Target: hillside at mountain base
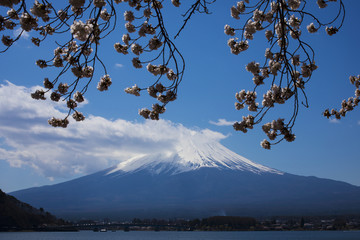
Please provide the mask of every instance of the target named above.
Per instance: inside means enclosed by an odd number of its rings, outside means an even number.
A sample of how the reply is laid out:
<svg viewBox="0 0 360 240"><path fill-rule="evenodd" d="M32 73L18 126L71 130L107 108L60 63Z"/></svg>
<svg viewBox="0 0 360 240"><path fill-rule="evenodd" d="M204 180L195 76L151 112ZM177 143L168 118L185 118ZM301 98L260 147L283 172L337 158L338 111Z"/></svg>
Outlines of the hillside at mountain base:
<svg viewBox="0 0 360 240"><path fill-rule="evenodd" d="M41 208L37 209L26 203L19 201L15 197L8 195L0 190L0 231L16 230L27 229L27 230L36 228L45 225L51 225L56 226L65 224L64 220L58 219L52 215L48 212L46 212Z"/></svg>

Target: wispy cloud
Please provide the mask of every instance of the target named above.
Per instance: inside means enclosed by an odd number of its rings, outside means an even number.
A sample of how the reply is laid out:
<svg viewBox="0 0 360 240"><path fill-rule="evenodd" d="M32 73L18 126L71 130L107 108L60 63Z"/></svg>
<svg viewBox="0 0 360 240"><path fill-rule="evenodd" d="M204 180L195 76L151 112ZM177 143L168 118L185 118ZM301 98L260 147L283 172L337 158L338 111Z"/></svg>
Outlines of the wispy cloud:
<svg viewBox="0 0 360 240"><path fill-rule="evenodd" d="M30 36L31 35L27 32L22 30L24 29L20 28L17 28L19 29L15 29L13 32L14 37L18 37L18 35L22 32L21 38L28 39Z"/></svg>
<svg viewBox="0 0 360 240"><path fill-rule="evenodd" d="M329 122L335 124L339 124L342 122L340 120L333 118L335 119L329 119Z"/></svg>
<svg viewBox="0 0 360 240"><path fill-rule="evenodd" d="M66 109L60 104L49 101L32 100L29 94L39 87L27 88L6 82L5 84L0 84L0 160L5 160L13 167L30 166L50 179L57 177L66 177L89 173L107 168L139 154L153 153L174 150L180 141L185 141L192 136L204 141L214 141L218 142L225 137L223 134L206 129L200 130L189 129L180 124L176 124L165 120L155 121L147 120L143 122L133 122L120 119L114 120L109 120L99 116L88 116L84 122L76 123L72 121L66 129L54 128L47 124L47 119L52 116L61 117L65 115Z"/></svg>
<svg viewBox="0 0 360 240"><path fill-rule="evenodd" d="M218 119L218 121L217 122L211 121L209 121L209 123L217 126L231 126L233 125L235 121L229 121L225 119Z"/></svg>
<svg viewBox="0 0 360 240"><path fill-rule="evenodd" d="M120 63L115 63L115 67L117 68L121 68L125 66L124 65Z"/></svg>

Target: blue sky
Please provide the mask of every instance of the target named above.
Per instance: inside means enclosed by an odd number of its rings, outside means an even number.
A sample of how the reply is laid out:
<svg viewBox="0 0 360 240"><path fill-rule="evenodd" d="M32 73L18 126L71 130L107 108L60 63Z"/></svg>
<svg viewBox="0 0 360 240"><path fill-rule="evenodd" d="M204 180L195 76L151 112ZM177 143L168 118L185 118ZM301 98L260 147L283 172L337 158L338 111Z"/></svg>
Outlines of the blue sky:
<svg viewBox="0 0 360 240"><path fill-rule="evenodd" d="M316 176L344 181L360 186L358 147L358 139L360 132L360 115L357 109L340 121L328 120L321 115L324 109L334 107L338 108L342 100L353 95L355 89L348 81L348 76L359 74L360 59L358 13L360 1L344 1L346 8L346 17L344 26L337 35L329 37L322 31L310 36L304 32L304 36L316 52L316 63L320 68L314 72L312 79L306 88L310 105L308 109L302 106L295 128L296 140L292 143L285 142L273 147L271 151L262 149L259 144L265 136L259 127L245 134L233 131L232 126L219 124L238 120L249 112L234 110L235 93L243 89L253 89L252 75L245 70L245 65L253 60L262 61L266 46L262 32L255 33L255 40L250 42L250 48L245 52L237 56L231 54L226 44L229 37L223 33L224 25L237 23L230 16L230 8L236 1L218 2L210 7L212 15L195 15L176 42L186 61L186 71L178 93L178 99L168 105L166 113L162 115L163 121L155 123L145 121L138 114L138 109L151 106L154 101L147 96L137 97L125 93L124 89L136 83L144 88L153 80L152 76L143 69L139 70L133 68L131 62L132 56L118 54L113 49L113 44L120 41L124 30L123 25L101 44L101 53L113 82L109 91L103 93L96 90L97 80L103 73L97 72L86 97L87 101L80 109L88 119L83 123L72 123L68 129L55 129L45 123L48 118L65 111L63 107L48 101L40 102L29 98L29 94L37 85L41 85L44 77L55 76L55 72L40 69L34 65L37 59L50 59L55 45L50 38L39 48L33 46L28 38L23 38L7 52L0 55L0 188L7 192L30 187L56 183L94 172L111 166L121 159L139 151L158 151L167 147L168 134L180 135L185 131L195 131L200 133L209 128L216 136L215 140L220 142L233 151L255 162L290 173L308 176ZM181 18L174 16L183 12L183 8L173 10L165 16L168 21L169 32L174 33L181 23ZM287 117L291 109L289 104L273 111L265 121L270 121L274 117ZM327 18L327 9L313 9L323 18Z"/></svg>

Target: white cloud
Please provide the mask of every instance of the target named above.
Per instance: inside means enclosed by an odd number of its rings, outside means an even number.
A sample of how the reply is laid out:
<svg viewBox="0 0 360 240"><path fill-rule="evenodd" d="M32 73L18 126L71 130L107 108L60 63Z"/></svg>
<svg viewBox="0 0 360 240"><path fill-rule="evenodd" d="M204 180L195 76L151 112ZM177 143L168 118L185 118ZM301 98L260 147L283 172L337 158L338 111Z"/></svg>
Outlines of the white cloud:
<svg viewBox="0 0 360 240"><path fill-rule="evenodd" d="M22 30L22 28L17 28L19 29L16 29L13 31L14 37L18 37L19 33L20 34ZM24 31L23 30L21 37L22 38L27 39L31 36L30 35L28 32Z"/></svg>
<svg viewBox="0 0 360 240"><path fill-rule="evenodd" d="M5 160L13 167L29 166L50 179L57 177L67 177L89 173L107 168L136 155L141 154L172 151L180 141L195 137L203 141L219 141L227 136L210 130L195 130L187 128L180 124L175 124L167 120L134 122L118 119L113 121L97 116L88 116L84 122L76 123L70 120L69 128L54 128L47 124L47 119L53 116L58 117L64 117L66 110L62 105L51 101L32 100L30 94L35 88L27 88L7 82L0 85L0 160Z"/></svg>
<svg viewBox="0 0 360 240"><path fill-rule="evenodd" d="M341 123L340 120L333 118L335 119L329 119L329 121L330 123L339 124Z"/></svg>
<svg viewBox="0 0 360 240"><path fill-rule="evenodd" d="M116 63L115 66L116 68L120 68L124 67L124 65L120 63Z"/></svg>
<svg viewBox="0 0 360 240"><path fill-rule="evenodd" d="M218 121L217 122L211 121L209 121L209 123L214 125L221 126L231 126L233 125L235 121L229 121L225 119L218 119Z"/></svg>

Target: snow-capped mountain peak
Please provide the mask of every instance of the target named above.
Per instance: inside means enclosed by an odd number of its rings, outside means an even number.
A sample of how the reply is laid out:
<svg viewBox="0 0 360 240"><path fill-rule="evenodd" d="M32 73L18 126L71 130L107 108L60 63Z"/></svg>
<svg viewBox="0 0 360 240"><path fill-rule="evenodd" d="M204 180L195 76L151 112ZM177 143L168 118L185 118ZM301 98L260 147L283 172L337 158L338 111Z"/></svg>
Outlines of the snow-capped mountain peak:
<svg viewBox="0 0 360 240"><path fill-rule="evenodd" d="M196 138L180 142L179 146L175 146L175 151L166 151L159 153L140 154L134 157L128 159L120 163L109 171L108 175L119 171L126 172L132 172L142 170L147 170L153 174L158 174L166 172L171 174L175 174L195 170L202 168L209 168L228 169L253 172L257 174L266 173L283 174L282 172L253 162L233 152L218 142L214 141L196 141Z"/></svg>

